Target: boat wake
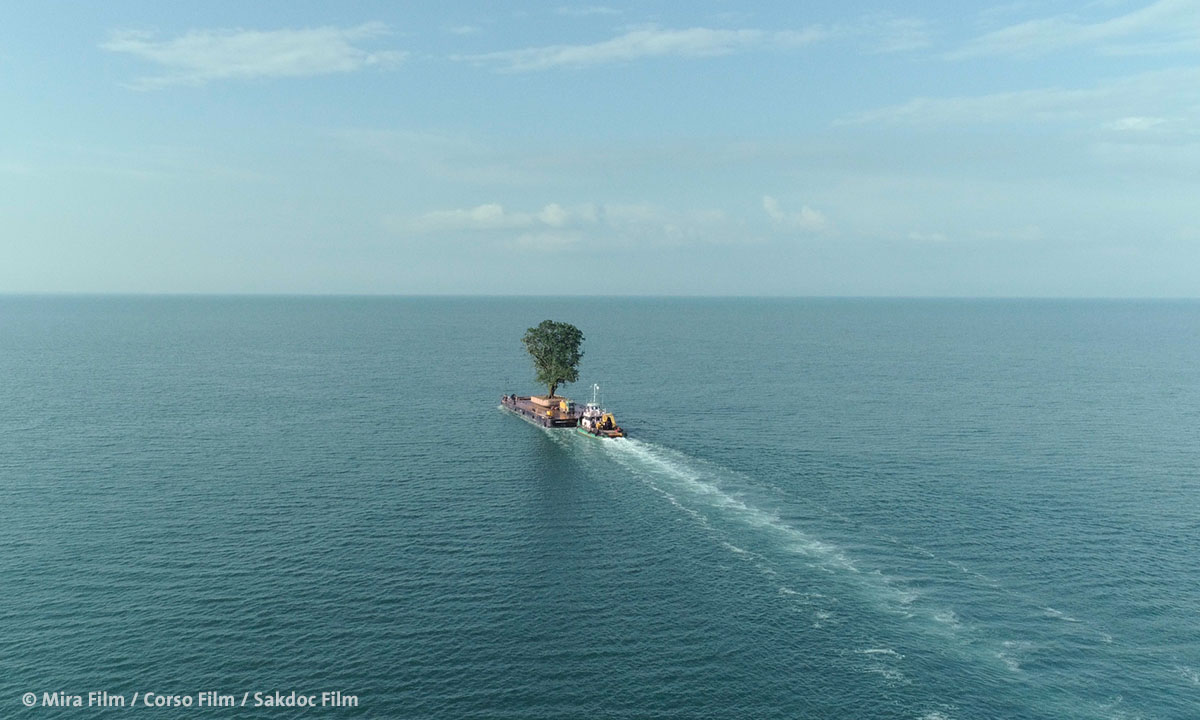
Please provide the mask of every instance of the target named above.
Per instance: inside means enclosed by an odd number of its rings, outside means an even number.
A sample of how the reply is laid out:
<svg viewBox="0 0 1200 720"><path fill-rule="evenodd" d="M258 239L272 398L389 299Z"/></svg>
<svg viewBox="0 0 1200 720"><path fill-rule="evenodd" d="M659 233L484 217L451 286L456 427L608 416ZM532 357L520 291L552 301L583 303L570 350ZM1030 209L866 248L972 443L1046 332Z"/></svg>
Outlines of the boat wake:
<svg viewBox="0 0 1200 720"><path fill-rule="evenodd" d="M1022 673L1028 656L1047 643L1066 641L1091 647L1102 632L1040 600L1006 588L1000 582L923 547L912 545L823 507L788 498L781 490L718 464L635 438L596 446L635 478L710 533L715 543L741 561L751 563L780 596L796 604L796 610L808 615L812 628L869 622L874 630L890 625L901 639L912 632L941 638L947 651L1000 667L1007 673ZM965 620L947 597L970 597L970 607L981 606L991 615L1014 613L1030 621L1031 636L1015 637L989 621ZM888 681L904 681L904 651L873 645L857 651L870 672L882 673ZM828 539L831 534L851 539L849 545ZM868 609L877 619L869 621L857 609ZM879 616L896 618L899 622L878 621Z"/></svg>
<svg viewBox="0 0 1200 720"><path fill-rule="evenodd" d="M907 614L920 593L878 572L867 570L843 548L813 534L769 507L769 499L754 497L752 480L743 474L671 449L636 439L627 439L619 443L606 443L603 448L615 461L665 499L714 534L717 542L732 553L754 564L762 574L777 583L780 593L812 600L814 593L800 593L792 586L798 578L789 579L785 560L797 558L805 569L821 573L827 586L836 577L835 585L852 584L884 604L887 610ZM830 612L836 598L827 594L828 606L813 609ZM828 614L815 618L818 622L830 619Z"/></svg>
<svg viewBox="0 0 1200 720"><path fill-rule="evenodd" d="M634 439L621 443L613 443L608 448L617 461L636 473L648 469L654 471L649 478L664 477L675 480L675 490L684 490L693 499L737 517L746 525L766 531L777 536L789 550L812 559L813 566L828 570L840 570L856 573L860 572L854 562L837 546L824 542L787 523L776 513L756 506L740 491L729 486L742 479L737 473L674 451ZM663 487L659 487L660 492L667 492ZM679 499L672 497L677 505Z"/></svg>

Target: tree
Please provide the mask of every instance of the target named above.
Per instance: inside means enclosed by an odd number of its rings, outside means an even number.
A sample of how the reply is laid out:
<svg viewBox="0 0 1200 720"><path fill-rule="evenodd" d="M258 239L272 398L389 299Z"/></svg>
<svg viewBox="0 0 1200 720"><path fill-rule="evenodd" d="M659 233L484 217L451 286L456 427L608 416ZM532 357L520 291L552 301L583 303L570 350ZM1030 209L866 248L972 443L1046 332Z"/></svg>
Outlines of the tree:
<svg viewBox="0 0 1200 720"><path fill-rule="evenodd" d="M584 339L582 332L574 326L568 323L545 320L537 326L527 330L522 340L534 363L537 381L548 386L549 397L553 397L558 385L578 381L578 365L583 354L580 347Z"/></svg>

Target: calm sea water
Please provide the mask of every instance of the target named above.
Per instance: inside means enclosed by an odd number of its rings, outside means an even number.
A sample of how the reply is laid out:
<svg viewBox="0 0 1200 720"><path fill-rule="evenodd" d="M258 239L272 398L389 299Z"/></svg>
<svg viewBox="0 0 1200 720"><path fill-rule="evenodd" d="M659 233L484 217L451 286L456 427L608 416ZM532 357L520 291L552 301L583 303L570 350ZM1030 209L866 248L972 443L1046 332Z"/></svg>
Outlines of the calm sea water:
<svg viewBox="0 0 1200 720"><path fill-rule="evenodd" d="M358 697L358 708L138 709L138 717L604 718L1200 718L1200 303L998 301L5 297L0 307L0 718L111 717L133 709L23 707L22 693L167 694L319 693L334 690ZM519 337L546 317L576 323L588 337L577 398L595 381L634 439L613 443L537 428L497 408L501 392L536 390Z"/></svg>

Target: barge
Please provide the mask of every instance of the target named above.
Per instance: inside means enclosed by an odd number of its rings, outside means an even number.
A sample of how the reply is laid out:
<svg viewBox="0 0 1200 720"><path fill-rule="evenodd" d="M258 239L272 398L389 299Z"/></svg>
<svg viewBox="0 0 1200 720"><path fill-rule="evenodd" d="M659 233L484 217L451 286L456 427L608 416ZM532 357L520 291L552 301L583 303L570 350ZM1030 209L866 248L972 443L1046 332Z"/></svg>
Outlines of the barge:
<svg viewBox="0 0 1200 720"><path fill-rule="evenodd" d="M512 394L502 396L501 403L506 408L535 424L548 428L572 428L577 426L582 412L570 399L557 396L550 397L542 396L520 396Z"/></svg>
<svg viewBox="0 0 1200 720"><path fill-rule="evenodd" d="M500 398L502 406L532 423L545 428L573 428L578 432L594 437L615 439L625 437L625 431L617 423L613 414L601 407L597 400L599 385L593 385L593 401L580 407L570 399L557 396L519 396L515 394L504 395Z"/></svg>

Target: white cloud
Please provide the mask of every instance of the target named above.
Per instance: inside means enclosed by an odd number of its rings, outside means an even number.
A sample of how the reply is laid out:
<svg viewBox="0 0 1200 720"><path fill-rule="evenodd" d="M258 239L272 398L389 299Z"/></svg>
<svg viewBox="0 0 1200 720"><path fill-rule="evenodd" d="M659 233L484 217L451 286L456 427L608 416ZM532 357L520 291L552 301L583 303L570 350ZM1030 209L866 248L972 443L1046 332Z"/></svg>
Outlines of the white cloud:
<svg viewBox="0 0 1200 720"><path fill-rule="evenodd" d="M1033 90L998 93L985 95L936 98L922 97L913 99L904 103L859 113L845 120L844 124L887 123L920 125L933 124L955 124L1045 120L1080 114L1081 110L1094 107L1110 94L1106 91L1094 89L1079 90L1050 88Z"/></svg>
<svg viewBox="0 0 1200 720"><path fill-rule="evenodd" d="M215 80L296 77L352 72L372 66L393 66L405 58L405 53L397 51L368 51L358 46L358 42L388 34L387 27L381 23L373 22L349 28L327 27L265 31L237 29L209 30L194 30L173 39L155 40L152 34L134 31L116 31L100 47L108 51L129 54L160 66L162 74L139 78L136 87L151 88L182 84L200 85Z"/></svg>
<svg viewBox="0 0 1200 720"><path fill-rule="evenodd" d="M552 228L559 229L574 225L595 223L598 219L595 206L585 205L570 210L556 203L550 203L537 212L514 212L506 210L500 203L488 203L471 208L433 211L418 218L411 224L410 229L421 232L470 231L484 231L508 229Z"/></svg>
<svg viewBox="0 0 1200 720"><path fill-rule="evenodd" d="M501 204L489 203L466 209L442 210L430 212L418 218L412 229L427 232L463 230L487 230L530 226L530 216L526 215L515 216L505 211Z"/></svg>
<svg viewBox="0 0 1200 720"><path fill-rule="evenodd" d="M978 37L947 56L952 59L999 55L1036 55L1077 46L1095 46L1103 52L1113 54L1177 52L1182 50L1194 52L1200 35L1200 5L1193 0L1160 0L1140 9L1106 20L1088 22L1072 15L1065 15L1036 19L1008 26Z"/></svg>
<svg viewBox="0 0 1200 720"><path fill-rule="evenodd" d="M706 244L740 242L747 237L721 210L674 211L650 204L583 204L567 207L553 202L534 212L512 212L496 202L470 208L434 211L406 221L395 218L385 218L385 224L396 232L429 235L453 233L461 236L467 234L508 244L516 249L561 249L582 244L619 245L639 245L647 243L662 245Z"/></svg>
<svg viewBox="0 0 1200 720"><path fill-rule="evenodd" d="M869 52L888 53L910 51L930 46L930 24L923 19L877 14L865 16L850 25L811 26L797 30L736 29L701 27L666 29L653 25L632 28L622 34L600 42L580 44L558 44L469 55L456 55L453 59L493 67L503 72L530 72L562 67L576 68L628 62L648 58L706 58L754 51L795 49L819 42L839 39L861 42ZM572 15L607 14L608 9L594 7L566 12Z"/></svg>
<svg viewBox="0 0 1200 720"><path fill-rule="evenodd" d="M458 57L454 58L486 65L495 65L501 70L511 72L528 72L560 67L581 67L624 62L653 57L676 57L695 58L728 55L739 51L769 47L797 47L807 45L822 39L828 34L817 27L798 31L767 31L752 29L731 30L700 27L676 30L649 27L630 31L611 39L593 44L545 46Z"/></svg>
<svg viewBox="0 0 1200 720"><path fill-rule="evenodd" d="M428 214L422 218L421 224L431 229L464 229L483 230L507 227L517 227L529 224L527 216L515 217L506 213L501 204L485 204L465 210L436 211Z"/></svg>
<svg viewBox="0 0 1200 720"><path fill-rule="evenodd" d="M936 98L916 98L905 103L863 112L846 119L841 124L882 123L916 125L946 125L951 124L1076 122L1095 127L1110 126L1114 118L1144 118L1175 115L1195 116L1200 108L1200 67L1146 73L1114 79L1089 88L1048 88L983 95Z"/></svg>
<svg viewBox="0 0 1200 720"><path fill-rule="evenodd" d="M543 210L537 214L537 219L544 224L553 227L562 227L566 225L571 218L571 213L561 206L555 203L551 203L543 208Z"/></svg>
<svg viewBox="0 0 1200 720"><path fill-rule="evenodd" d="M1114 121L1106 126L1110 129L1120 131L1133 131L1137 132L1146 131L1163 125L1168 121L1160 117L1128 116Z"/></svg>
<svg viewBox="0 0 1200 720"><path fill-rule="evenodd" d="M771 196L763 196L763 206L769 217L776 222L781 222L786 216L781 210L777 199Z"/></svg>
<svg viewBox="0 0 1200 720"><path fill-rule="evenodd" d="M762 206L771 221L778 226L809 232L819 232L825 230L828 225L828 220L822 213L806 205L796 212L785 212L776 198L768 195L763 197Z"/></svg>

